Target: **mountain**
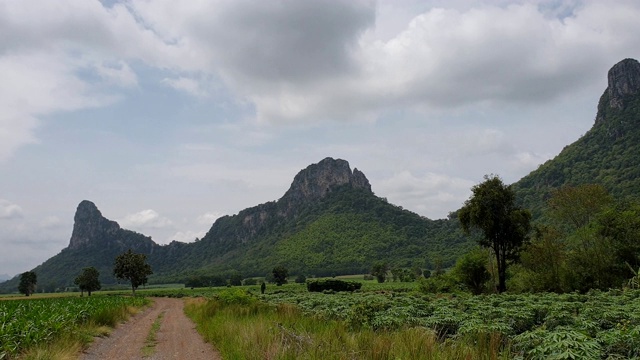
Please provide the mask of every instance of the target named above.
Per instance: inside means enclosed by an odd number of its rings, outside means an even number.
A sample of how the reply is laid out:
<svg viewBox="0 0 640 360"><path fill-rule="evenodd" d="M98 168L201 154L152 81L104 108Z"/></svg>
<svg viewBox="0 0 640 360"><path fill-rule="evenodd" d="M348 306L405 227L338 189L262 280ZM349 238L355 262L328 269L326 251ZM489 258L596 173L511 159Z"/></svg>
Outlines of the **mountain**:
<svg viewBox="0 0 640 360"><path fill-rule="evenodd" d="M633 59L624 59L612 67L608 73L608 86L600 98L593 127L578 140L564 148L559 155L543 164L537 169L514 184L514 188L522 204L533 211L534 217L543 217L546 204L552 190L567 185L573 186L590 183L602 184L607 190L617 198L636 199L640 196L640 63Z"/></svg>
<svg viewBox="0 0 640 360"><path fill-rule="evenodd" d="M456 220L430 220L391 204L375 195L365 174L357 169L351 169L346 160L327 158L300 171L295 177L289 189L279 200L265 203L240 211L237 215L218 218L203 238L193 243L174 242L161 246L148 237L122 228L115 222L104 218L94 203L86 200L79 203L74 219L74 226L68 247L33 270L38 274L38 284L48 290L69 286L83 267L94 266L99 269L103 284L115 283L112 273L114 257L130 248L137 252L146 254L154 272L149 282L181 282L190 277L199 275L208 276L238 271L245 276L264 276L274 267L281 264L287 266L292 274L321 275L360 273L367 272L375 261L387 261L396 266L430 268L435 258L450 266L461 252L465 252L472 244L461 232ZM0 285L0 291L11 291L17 287L17 278Z"/></svg>
<svg viewBox="0 0 640 360"><path fill-rule="evenodd" d="M396 206L375 195L364 173L356 169L352 170L346 160L327 158L300 171L295 177L289 189L280 199L243 210L236 215L219 218L201 240L189 244L176 242L160 246L144 235L123 229L115 222L104 218L93 202L84 201L79 204L69 246L36 268L40 286L49 290L70 285L83 267L94 266L100 270L102 283L113 283L112 266L115 256L129 249L146 254L154 272L149 282L180 282L192 276L222 274L237 270L244 276L263 276L277 265L286 265L292 274L327 275L366 272L375 261L386 261L395 266L433 268L434 260L450 266L463 253L473 246L473 241L463 235L454 213L448 220L430 220ZM604 185L617 198L636 199L640 196L640 64L635 59L625 59L612 67L608 74L608 86L599 100L594 126L574 143L565 147L558 156L548 161L513 185L518 201L533 212L535 218L544 220L546 202L552 191L565 185L596 183ZM18 282L15 278L0 285L0 291L15 291Z"/></svg>

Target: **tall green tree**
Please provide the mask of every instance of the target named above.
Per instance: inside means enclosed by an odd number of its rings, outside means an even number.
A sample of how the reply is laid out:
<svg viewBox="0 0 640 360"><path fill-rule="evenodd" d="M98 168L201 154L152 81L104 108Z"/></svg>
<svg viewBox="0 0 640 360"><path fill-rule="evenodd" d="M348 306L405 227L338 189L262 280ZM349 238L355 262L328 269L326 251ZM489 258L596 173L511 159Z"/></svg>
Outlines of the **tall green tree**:
<svg viewBox="0 0 640 360"><path fill-rule="evenodd" d="M552 192L552 195L548 202L551 217L566 226L569 226L571 230L576 230L590 223L602 211L613 204L613 199L604 187L598 184L585 184L577 186L564 186Z"/></svg>
<svg viewBox="0 0 640 360"><path fill-rule="evenodd" d="M516 206L514 191L503 182L498 175L486 175L483 182L472 187L472 195L458 213L458 217L465 232L470 233L472 229L479 229L483 235L479 241L480 246L491 248L495 255L499 278L498 291L503 293L506 289L506 270L509 263L517 258L518 251L527 237L530 230L531 215L529 211Z"/></svg>
<svg viewBox="0 0 640 360"><path fill-rule="evenodd" d="M381 262L376 262L372 267L371 271L371 275L375 277L377 279L378 283L382 283L386 280L387 274L389 270L389 266L387 263Z"/></svg>
<svg viewBox="0 0 640 360"><path fill-rule="evenodd" d="M28 271L21 274L18 289L21 293L26 295L24 296L29 296L35 292L37 281L37 276L35 272L31 271Z"/></svg>
<svg viewBox="0 0 640 360"><path fill-rule="evenodd" d="M287 283L288 271L287 267L281 266L276 266L272 271L273 277L275 282L277 286L281 286L283 284Z"/></svg>
<svg viewBox="0 0 640 360"><path fill-rule="evenodd" d="M83 269L82 273L75 278L74 283L80 288L82 297L83 292L87 291L89 297L93 291L101 290L101 284L99 280L99 271L94 267L88 267Z"/></svg>
<svg viewBox="0 0 640 360"><path fill-rule="evenodd" d="M130 281L133 295L135 296L135 291L139 286L147 283L149 275L153 274L151 267L146 261L146 255L143 254L133 253L130 248L126 253L121 254L116 257L114 265L114 275L116 278Z"/></svg>

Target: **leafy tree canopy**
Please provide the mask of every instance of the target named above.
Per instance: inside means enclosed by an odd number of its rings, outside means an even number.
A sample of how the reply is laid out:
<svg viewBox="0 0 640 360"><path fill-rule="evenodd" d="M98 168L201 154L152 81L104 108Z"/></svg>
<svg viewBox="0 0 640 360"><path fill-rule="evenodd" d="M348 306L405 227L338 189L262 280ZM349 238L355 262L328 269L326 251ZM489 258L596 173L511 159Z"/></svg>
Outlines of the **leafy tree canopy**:
<svg viewBox="0 0 640 360"><path fill-rule="evenodd" d="M276 285L280 286L287 283L288 271L287 267L281 266L276 266L272 271L273 277L276 284Z"/></svg>
<svg viewBox="0 0 640 360"><path fill-rule="evenodd" d="M35 291L37 280L37 276L35 272L31 271L28 271L21 274L20 278L20 282L18 287L19 291L27 296L32 295Z"/></svg>
<svg viewBox="0 0 640 360"><path fill-rule="evenodd" d="M488 175L484 177L485 181L472 187L472 195L458 213L463 230L468 234L473 228L481 231L483 236L479 240L479 245L492 249L496 257L499 278L498 291L503 293L506 289L506 270L508 262L515 260L521 246L529 233L531 216L530 212L515 205L515 194L510 187L505 185L500 177L496 175Z"/></svg>
<svg viewBox="0 0 640 360"><path fill-rule="evenodd" d="M83 269L82 273L75 278L74 283L80 288L81 292L87 291L89 297L93 291L101 290L101 284L99 278L100 272L94 267L88 267Z"/></svg>
<svg viewBox="0 0 640 360"><path fill-rule="evenodd" d="M135 296L135 291L139 286L147 283L148 277L149 275L153 274L151 267L146 261L146 255L142 254L133 253L130 248L127 252L117 256L115 260L114 269L114 276L120 279L129 280L131 284L133 293Z"/></svg>

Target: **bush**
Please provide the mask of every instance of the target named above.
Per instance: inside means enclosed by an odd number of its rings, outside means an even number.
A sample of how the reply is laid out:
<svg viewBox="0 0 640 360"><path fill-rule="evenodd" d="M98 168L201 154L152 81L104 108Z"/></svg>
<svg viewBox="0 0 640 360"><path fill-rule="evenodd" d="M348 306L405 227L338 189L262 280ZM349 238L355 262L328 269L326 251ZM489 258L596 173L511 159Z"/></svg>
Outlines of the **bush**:
<svg viewBox="0 0 640 360"><path fill-rule="evenodd" d="M246 285L257 285L258 283L257 279L255 278L246 278L248 279L244 279L243 284Z"/></svg>
<svg viewBox="0 0 640 360"><path fill-rule="evenodd" d="M338 279L328 279L326 280L315 280L307 281L307 288L309 292L322 292L331 290L334 291L347 291L352 292L361 288L362 284L359 282L336 280Z"/></svg>
<svg viewBox="0 0 640 360"><path fill-rule="evenodd" d="M306 282L306 278L305 275L301 274L297 276L295 280L295 283L304 284Z"/></svg>
<svg viewBox="0 0 640 360"><path fill-rule="evenodd" d="M421 278L419 281L419 287L420 291L427 294L432 293L447 293L459 290L456 279L448 273L442 275L432 276L428 278Z"/></svg>

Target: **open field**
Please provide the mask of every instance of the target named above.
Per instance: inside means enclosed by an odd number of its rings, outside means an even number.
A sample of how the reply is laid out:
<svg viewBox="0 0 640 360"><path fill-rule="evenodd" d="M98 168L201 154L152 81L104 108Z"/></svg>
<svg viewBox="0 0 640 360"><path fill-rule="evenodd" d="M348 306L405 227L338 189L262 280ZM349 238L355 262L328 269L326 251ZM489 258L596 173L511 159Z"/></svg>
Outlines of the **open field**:
<svg viewBox="0 0 640 360"><path fill-rule="evenodd" d="M210 294L210 300L190 304L187 309L205 338L215 344L225 358L321 359L394 359L398 358L433 359L465 358L472 359L516 358L527 359L636 359L640 357L640 291L593 291L587 294L558 294L490 295L474 296L462 294L424 295L408 288L403 291L384 289L384 284L379 284L377 290L329 294L304 292L294 285L287 285L263 295L251 295L239 287Z"/></svg>
<svg viewBox="0 0 640 360"><path fill-rule="evenodd" d="M113 327L116 323L125 318L132 312L134 308L142 306L148 302L145 298L139 297L103 296L96 295L89 297L44 297L24 299L16 298L0 302L0 359L12 358L27 351L37 351L52 352L46 347L55 342L63 341L63 347L80 349L82 345L91 341L96 332L103 332L102 326Z"/></svg>
<svg viewBox="0 0 640 360"><path fill-rule="evenodd" d="M363 281L363 289L353 293L309 293L302 284L268 285L266 294L261 295L259 286L204 288L155 288L137 290L138 295L200 299L187 300L186 312L195 321L202 336L216 347L225 359L497 359L640 359L640 290L592 291L586 294L512 294L472 296L464 293L428 295L419 293L417 283L382 283ZM73 324L101 321L89 316L85 307L112 301L125 306L132 306L126 301L145 301L140 298L112 296L131 293L127 291L110 291L108 297L102 292L89 298L56 298L6 301L0 302L0 315L17 313L5 305L22 306L20 319L44 313L52 315L22 326L28 328L34 324L53 324L45 330L32 332L45 334L32 339L19 331L13 331L21 341L19 347L30 347L57 337L58 322ZM18 349L2 349L11 357ZM49 310L26 311L47 305ZM8 332L3 329L2 345ZM68 318L60 314L70 314Z"/></svg>

